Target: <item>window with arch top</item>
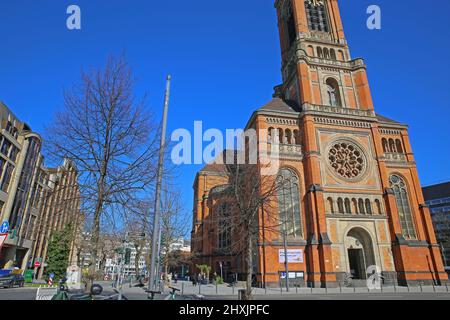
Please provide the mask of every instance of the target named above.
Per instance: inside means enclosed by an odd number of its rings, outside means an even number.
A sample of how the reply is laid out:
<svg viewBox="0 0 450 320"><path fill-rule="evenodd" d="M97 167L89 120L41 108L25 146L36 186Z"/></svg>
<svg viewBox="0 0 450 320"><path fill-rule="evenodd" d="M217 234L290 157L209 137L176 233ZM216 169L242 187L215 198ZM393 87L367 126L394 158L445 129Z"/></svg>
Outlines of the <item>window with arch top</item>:
<svg viewBox="0 0 450 320"><path fill-rule="evenodd" d="M286 168L280 170L277 179L277 183L278 203L280 226L281 236L285 231L288 238L303 238L303 232L301 215L300 204L300 197L299 178L294 172Z"/></svg>
<svg viewBox="0 0 450 320"><path fill-rule="evenodd" d="M307 16L308 26L310 30L314 31L329 32L329 27L325 4L323 0L305 0L305 7Z"/></svg>
<svg viewBox="0 0 450 320"><path fill-rule="evenodd" d="M403 178L397 175L390 175L390 185L394 192L396 200L399 217L401 227L402 231L402 235L407 239L416 239L416 235L415 231L410 203L406 184Z"/></svg>
<svg viewBox="0 0 450 320"><path fill-rule="evenodd" d="M326 86L328 103L330 106L334 106L336 107L341 106L341 102L340 95L339 86L338 82L334 79L329 77L326 81Z"/></svg>

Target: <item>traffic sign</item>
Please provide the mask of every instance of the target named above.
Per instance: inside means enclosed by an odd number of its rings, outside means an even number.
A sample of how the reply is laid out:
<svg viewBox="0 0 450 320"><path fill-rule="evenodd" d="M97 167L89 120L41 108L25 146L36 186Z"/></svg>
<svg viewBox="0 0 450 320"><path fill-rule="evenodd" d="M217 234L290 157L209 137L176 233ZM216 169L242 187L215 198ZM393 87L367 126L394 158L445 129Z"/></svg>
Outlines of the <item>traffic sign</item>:
<svg viewBox="0 0 450 320"><path fill-rule="evenodd" d="M9 222L7 221L3 221L3 222L0 227L0 232L1 234L5 234L8 233L9 227Z"/></svg>
<svg viewBox="0 0 450 320"><path fill-rule="evenodd" d="M41 265L42 264L38 261L37 260L34 264L35 269L36 268L39 268Z"/></svg>
<svg viewBox="0 0 450 320"><path fill-rule="evenodd" d="M4 233L0 233L0 250L3 244L6 240L8 235L7 233L3 234Z"/></svg>

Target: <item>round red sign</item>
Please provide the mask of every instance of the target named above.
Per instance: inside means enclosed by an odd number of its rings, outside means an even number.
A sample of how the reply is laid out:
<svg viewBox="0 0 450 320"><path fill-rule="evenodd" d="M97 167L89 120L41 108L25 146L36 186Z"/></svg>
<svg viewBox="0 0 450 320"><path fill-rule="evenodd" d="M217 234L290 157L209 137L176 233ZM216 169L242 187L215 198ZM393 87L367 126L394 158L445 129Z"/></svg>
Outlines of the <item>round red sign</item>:
<svg viewBox="0 0 450 320"><path fill-rule="evenodd" d="M36 261L34 265L36 268L40 267L40 265L41 265L39 261Z"/></svg>

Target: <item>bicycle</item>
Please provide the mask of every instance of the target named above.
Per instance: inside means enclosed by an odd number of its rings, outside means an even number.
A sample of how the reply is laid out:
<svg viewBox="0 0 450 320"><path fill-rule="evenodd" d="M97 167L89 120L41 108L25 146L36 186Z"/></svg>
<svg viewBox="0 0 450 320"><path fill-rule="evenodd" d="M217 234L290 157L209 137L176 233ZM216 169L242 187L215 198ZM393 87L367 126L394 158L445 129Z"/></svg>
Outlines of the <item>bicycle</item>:
<svg viewBox="0 0 450 320"><path fill-rule="evenodd" d="M182 291L181 290L174 287L170 287L168 288L172 290L172 292L170 294L170 299L168 300L176 300L176 292Z"/></svg>

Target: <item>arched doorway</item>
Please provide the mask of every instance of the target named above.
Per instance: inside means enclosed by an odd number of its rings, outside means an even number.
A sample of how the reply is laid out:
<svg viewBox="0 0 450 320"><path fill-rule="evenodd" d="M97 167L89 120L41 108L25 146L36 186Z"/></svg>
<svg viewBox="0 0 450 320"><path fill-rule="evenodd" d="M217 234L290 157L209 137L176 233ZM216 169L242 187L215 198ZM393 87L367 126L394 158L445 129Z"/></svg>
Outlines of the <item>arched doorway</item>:
<svg viewBox="0 0 450 320"><path fill-rule="evenodd" d="M363 280L367 279L367 273L366 271L368 267L376 264L375 259L372 241L370 234L365 230L361 228L352 228L347 234L345 241L347 255L348 261L348 269L350 273L354 280Z"/></svg>

